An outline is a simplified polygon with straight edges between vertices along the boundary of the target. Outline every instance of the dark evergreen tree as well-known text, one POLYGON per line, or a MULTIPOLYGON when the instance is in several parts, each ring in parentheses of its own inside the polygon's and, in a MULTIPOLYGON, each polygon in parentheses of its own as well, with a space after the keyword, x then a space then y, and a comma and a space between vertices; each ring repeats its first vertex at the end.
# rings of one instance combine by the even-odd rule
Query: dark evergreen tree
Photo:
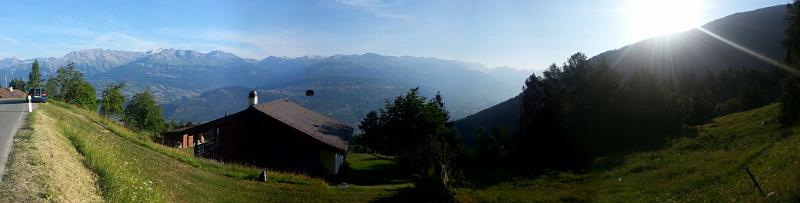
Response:
POLYGON ((511 152, 512 141, 508 130, 500 126, 495 126, 489 133, 485 133, 483 129, 479 129, 478 132, 475 143, 475 153, 478 160, 484 164, 488 164, 497 165, 497 164, 504 165, 511 152))
POLYGON ((558 112, 554 100, 549 97, 548 86, 554 87, 558 86, 556 78, 561 76, 562 70, 554 64, 543 74, 547 77, 552 78, 550 84, 545 84, 542 79, 533 74, 527 79, 523 87, 522 100, 520 132, 514 139, 514 156, 515 162, 519 165, 527 167, 552 167, 563 161, 560 160, 562 153, 557 153, 566 148, 562 148, 566 143, 562 134, 558 132, 558 118, 556 114, 558 112))
POLYGON ((40 88, 40 83, 42 82, 42 78, 40 70, 40 68, 38 60, 35 60, 32 64, 30 73, 29 74, 28 84, 27 87, 32 88, 40 88))
POLYGON ((448 172, 451 163, 460 152, 462 145, 460 138, 449 121, 449 114, 445 108, 442 97, 438 94, 433 98, 429 100, 418 94, 418 88, 414 88, 404 95, 398 96, 391 102, 387 102, 384 108, 377 113, 369 113, 361 125, 363 132, 359 139, 364 140, 368 147, 378 153, 396 157, 411 173, 419 175, 417 186, 429 190, 442 192, 438 194, 449 194, 448 172))
MULTIPOLYGON (((796 70, 800 70, 800 69, 796 68, 800 61, 800 0, 795 0, 787 6, 787 13, 786 20, 788 25, 785 32, 785 38, 783 42, 783 45, 786 50, 786 55, 785 60, 788 65, 796 70)), ((800 120, 800 76, 789 74, 782 82, 782 93, 780 98, 781 106, 781 111, 780 118, 784 125, 791 125, 800 120)))
POLYGON ((697 78, 695 73, 693 71, 689 70, 684 70, 680 72, 679 76, 676 80, 677 85, 676 83, 677 88, 675 92, 680 95, 686 95, 690 94, 693 90, 698 89, 700 86, 700 82, 697 78))
POLYGON ((358 148, 364 151, 371 153, 376 153, 376 149, 380 150, 388 148, 387 144, 391 144, 386 141, 385 133, 380 132, 381 128, 379 126, 379 117, 377 111, 372 111, 367 114, 365 118, 360 122, 359 127, 363 132, 368 132, 371 134, 361 134, 355 137, 353 141, 358 148))
POLYGON ((623 88, 623 93, 621 97, 623 100, 622 105, 625 108, 620 109, 620 113, 626 116, 621 121, 623 125, 617 127, 622 131, 623 139, 617 139, 617 144, 611 147, 621 147, 638 143, 639 142, 654 142, 673 130, 680 128, 681 123, 680 109, 676 99, 665 84, 663 80, 659 79, 657 75, 648 69, 639 69, 630 75, 623 88))
MULTIPOLYGON (((773 72, 746 68, 728 68, 717 74, 709 71, 699 80, 693 72, 685 71, 676 76, 663 76, 643 68, 626 75, 625 80, 602 59, 590 61, 580 52, 569 57, 561 67, 553 64, 543 74, 544 78, 532 75, 526 80, 521 96, 520 133, 514 133, 512 152, 513 163, 524 167, 567 169, 587 167, 591 164, 593 158, 611 153, 642 149, 641 145, 652 147, 664 142, 666 137, 686 124, 691 125, 701 124, 718 115, 764 106, 776 98, 778 86, 773 72)), ((477 157, 485 159, 496 156, 494 137, 482 133, 479 137, 480 142, 476 147, 477 157)))
POLYGON ((25 91, 26 91, 26 82, 20 78, 14 78, 9 82, 8 86, 18 90, 25 91))

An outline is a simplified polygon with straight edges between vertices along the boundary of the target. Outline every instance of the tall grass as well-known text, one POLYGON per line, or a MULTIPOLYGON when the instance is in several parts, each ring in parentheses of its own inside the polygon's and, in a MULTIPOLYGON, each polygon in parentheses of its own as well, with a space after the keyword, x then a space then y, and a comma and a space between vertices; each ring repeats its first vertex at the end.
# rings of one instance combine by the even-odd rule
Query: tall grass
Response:
POLYGON ((107 120, 91 112, 75 108, 71 106, 54 102, 55 105, 47 104, 41 106, 41 111, 56 119, 61 133, 68 137, 84 157, 86 166, 99 175, 103 196, 108 200, 114 202, 161 202, 166 201, 189 202, 328 202, 361 202, 392 195, 395 191, 384 188, 362 187, 357 186, 342 188, 329 186, 322 180, 299 175, 274 172, 270 173, 270 182, 266 183, 247 180, 250 175, 259 169, 244 166, 221 164, 208 160, 192 157, 177 150, 153 143, 145 136, 126 129, 113 121, 107 120))
POLYGON ((658 150, 636 153, 621 157, 618 165, 610 167, 596 168, 587 173, 574 173, 552 172, 545 175, 528 179, 518 179, 483 188, 461 189, 459 193, 461 201, 500 202, 540 201, 548 202, 555 201, 642 202, 706 202, 757 201, 798 202, 800 197, 800 128, 785 129, 779 125, 776 118, 778 109, 775 104, 761 108, 720 117, 705 125, 694 127, 696 133, 688 133, 671 140, 669 146, 658 150), (771 193, 770 198, 764 198, 756 189, 744 170, 748 166, 767 194, 771 193))
MULTIPOLYGON (((181 151, 177 149, 159 144, 152 141, 153 136, 146 132, 136 132, 125 127, 117 122, 101 116, 93 112, 78 108, 68 104, 57 102, 50 102, 61 107, 67 109, 84 117, 107 130, 125 139, 143 147, 153 150, 163 155, 179 160, 196 168, 221 175, 240 178, 250 180, 256 180, 261 171, 266 169, 236 164, 224 164, 211 160, 194 156, 181 151)), ((303 175, 297 174, 270 171, 272 181, 291 183, 322 185, 328 185, 324 180, 303 175)))
POLYGON ((39 138, 34 135, 33 124, 38 115, 38 111, 29 114, 24 124, 13 138, 13 144, 7 161, 2 183, 0 187, 0 201, 5 202, 39 201, 46 200, 53 200, 56 194, 50 182, 50 178, 42 166, 46 163, 38 156, 36 139, 39 138))

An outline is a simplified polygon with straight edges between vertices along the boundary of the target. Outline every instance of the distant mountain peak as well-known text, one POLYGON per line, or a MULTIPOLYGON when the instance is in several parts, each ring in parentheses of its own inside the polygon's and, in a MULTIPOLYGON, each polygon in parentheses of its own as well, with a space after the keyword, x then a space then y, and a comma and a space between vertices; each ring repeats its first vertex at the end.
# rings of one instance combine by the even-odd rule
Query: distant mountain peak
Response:
POLYGON ((159 49, 147 51, 145 54, 150 55, 161 53, 166 51, 167 52, 174 52, 175 49, 168 48, 164 49, 166 48, 157 48, 159 49))
POLYGON ((375 53, 369 52, 362 54, 362 56, 367 57, 382 57, 383 55, 375 53))
POLYGON ((214 50, 207 53, 210 55, 234 55, 232 54, 231 53, 220 50, 214 50))
POLYGON ((95 48, 93 49, 87 49, 70 52, 63 56, 63 57, 52 60, 56 66, 72 63, 76 64, 76 66, 82 66, 91 69, 91 72, 104 72, 118 66, 126 64, 139 58, 143 55, 141 52, 126 51, 95 48))
POLYGON ((8 58, 0 59, 0 69, 15 65, 19 64, 24 63, 24 61, 19 59, 16 57, 12 57, 8 58))
POLYGON ((213 51, 212 51, 205 55, 220 59, 232 59, 241 58, 234 54, 227 52, 219 50, 215 50, 213 51))

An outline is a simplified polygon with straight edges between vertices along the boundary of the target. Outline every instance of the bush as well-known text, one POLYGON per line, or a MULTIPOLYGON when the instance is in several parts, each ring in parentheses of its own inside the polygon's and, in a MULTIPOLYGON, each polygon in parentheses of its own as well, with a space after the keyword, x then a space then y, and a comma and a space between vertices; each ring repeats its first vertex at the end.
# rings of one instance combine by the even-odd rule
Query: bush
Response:
POLYGON ((136 130, 152 132, 153 133, 158 132, 163 129, 164 123, 163 114, 153 97, 148 91, 134 95, 129 104, 125 108, 123 116, 123 121, 128 125, 136 130))
POLYGON ((99 114, 106 116, 117 115, 121 115, 124 110, 125 98, 122 94, 122 90, 126 84, 120 83, 118 84, 107 85, 103 90, 101 95, 102 97, 99 102, 100 104, 100 109, 99 114))

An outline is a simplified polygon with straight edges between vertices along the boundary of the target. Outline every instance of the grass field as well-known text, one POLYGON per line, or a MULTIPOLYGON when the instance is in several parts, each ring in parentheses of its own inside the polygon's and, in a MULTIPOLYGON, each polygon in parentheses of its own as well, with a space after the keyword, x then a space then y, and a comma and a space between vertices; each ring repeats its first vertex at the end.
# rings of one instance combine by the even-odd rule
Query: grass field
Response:
MULTIPOLYGON (((425 198, 416 197, 409 175, 404 174, 393 159, 369 154, 351 153, 347 155, 347 165, 338 180, 344 184, 331 185, 323 179, 271 171, 269 183, 253 181, 261 169, 245 166, 220 163, 196 157, 184 150, 176 149, 153 143, 147 135, 131 131, 94 113, 56 102, 41 105, 17 136, 10 163, 24 163, 5 175, 16 184, 25 185, 29 188, 12 187, 5 183, 0 189, 0 194, 23 190, 31 193, 6 200, 33 201, 49 200, 60 201, 79 201, 88 200, 65 195, 73 188, 81 188, 87 185, 64 185, 65 180, 53 175, 51 162, 74 164, 60 164, 80 172, 78 162, 92 173, 73 173, 90 181, 92 177, 103 200, 114 202, 220 202, 354 202, 387 201, 416 202, 425 198), (64 151, 53 156, 40 146, 64 151)), ((800 200, 800 127, 790 131, 780 128, 775 118, 778 110, 777 104, 761 108, 720 117, 705 125, 694 127, 675 136, 662 148, 596 159, 596 167, 584 173, 550 172, 532 178, 517 178, 490 184, 456 189, 456 199, 462 202, 551 202, 555 201, 634 202, 649 202, 672 201, 682 202, 761 201, 796 202, 800 200), (745 172, 745 167, 750 169, 768 197, 762 197, 745 172)))
POLYGON ((331 186, 323 180, 300 175, 270 172, 270 182, 266 183, 249 180, 261 170, 245 166, 223 164, 191 156, 178 150, 153 143, 148 140, 147 136, 129 131, 112 121, 99 117, 93 113, 62 104, 55 103, 42 105, 39 113, 54 118, 59 133, 69 139, 75 147, 85 158, 85 165, 97 174, 103 197, 106 201, 184 202, 365 202, 393 196, 401 188, 410 185, 392 185, 368 186, 350 185, 346 187, 331 186))
POLYGON ((776 120, 778 105, 771 105, 761 108, 716 118, 711 123, 696 127, 671 140, 667 147, 662 149, 635 153, 621 157, 610 157, 596 160, 607 164, 601 164, 587 173, 578 174, 557 172, 551 172, 535 178, 513 180, 482 188, 461 189, 457 192, 459 200, 465 202, 541 202, 564 201, 631 202, 739 202, 764 201, 745 171, 745 166, 750 169, 766 193, 770 194, 767 200, 779 202, 800 202, 800 128, 795 128, 790 131, 782 130, 776 120))

